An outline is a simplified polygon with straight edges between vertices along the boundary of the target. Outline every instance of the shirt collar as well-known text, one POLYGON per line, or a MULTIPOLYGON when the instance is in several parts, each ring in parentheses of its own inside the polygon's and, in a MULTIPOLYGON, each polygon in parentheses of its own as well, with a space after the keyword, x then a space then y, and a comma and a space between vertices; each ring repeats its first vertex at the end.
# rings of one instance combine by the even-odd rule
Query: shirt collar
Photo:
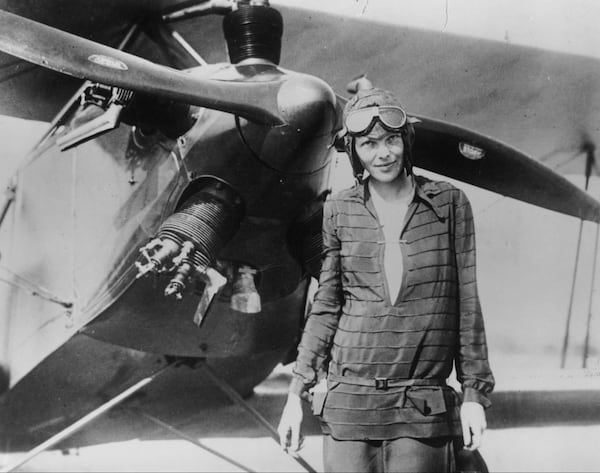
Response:
MULTIPOLYGON (((443 191, 438 182, 426 178, 422 176, 414 175, 415 191, 415 196, 413 200, 414 203, 417 199, 422 201, 429 206, 440 220, 445 220, 447 217, 446 213, 443 208, 436 204, 433 199, 443 191)), ((368 177, 352 189, 351 197, 358 199, 367 207, 372 206, 368 183, 368 177)))

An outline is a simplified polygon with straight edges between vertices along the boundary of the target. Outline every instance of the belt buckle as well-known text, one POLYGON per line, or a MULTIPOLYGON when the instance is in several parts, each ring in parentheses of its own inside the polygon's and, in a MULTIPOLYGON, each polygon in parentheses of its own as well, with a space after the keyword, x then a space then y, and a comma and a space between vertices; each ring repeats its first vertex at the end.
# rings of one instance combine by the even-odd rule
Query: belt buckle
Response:
POLYGON ((388 390, 388 378, 374 378, 375 382, 375 389, 378 390, 388 390))

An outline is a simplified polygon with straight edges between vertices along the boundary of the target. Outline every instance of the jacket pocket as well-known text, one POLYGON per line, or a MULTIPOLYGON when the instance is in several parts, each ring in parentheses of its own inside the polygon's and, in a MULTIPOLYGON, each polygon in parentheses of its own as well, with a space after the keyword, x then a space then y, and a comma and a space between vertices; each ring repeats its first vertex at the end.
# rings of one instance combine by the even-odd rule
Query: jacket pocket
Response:
POLYGON ((314 392, 312 396, 312 404, 311 402, 312 413, 316 416, 321 416, 322 414, 326 398, 327 398, 327 391, 320 392, 314 392))
POLYGON ((312 398, 311 405, 312 413, 316 416, 321 416, 329 393, 331 391, 341 383, 337 382, 333 382, 324 379, 323 381, 318 384, 312 392, 312 398))
POLYGON ((415 408, 422 414, 426 416, 441 414, 447 412, 446 403, 444 397, 443 390, 439 388, 431 389, 413 389, 408 389, 407 396, 415 408))

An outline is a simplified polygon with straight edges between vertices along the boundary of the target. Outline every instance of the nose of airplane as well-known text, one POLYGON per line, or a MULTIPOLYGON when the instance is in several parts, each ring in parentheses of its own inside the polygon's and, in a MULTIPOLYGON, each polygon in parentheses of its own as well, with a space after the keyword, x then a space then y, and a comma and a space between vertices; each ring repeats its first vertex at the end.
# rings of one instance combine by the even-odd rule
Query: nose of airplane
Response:
POLYGON ((332 133, 336 118, 336 97, 331 87, 321 79, 312 76, 301 74, 296 74, 282 84, 277 97, 278 108, 284 120, 298 131, 304 134, 308 133, 320 136, 332 133))

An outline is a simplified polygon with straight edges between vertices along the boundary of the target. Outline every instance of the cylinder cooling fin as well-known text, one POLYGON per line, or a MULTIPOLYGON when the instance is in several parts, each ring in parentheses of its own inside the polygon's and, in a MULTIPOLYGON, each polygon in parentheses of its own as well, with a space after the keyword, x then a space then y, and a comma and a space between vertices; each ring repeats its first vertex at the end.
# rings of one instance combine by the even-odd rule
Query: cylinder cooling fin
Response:
POLYGON ((185 290, 191 283, 200 282, 204 284, 204 293, 200 305, 202 314, 206 312, 212 298, 228 281, 214 266, 220 251, 237 232, 244 214, 244 208, 242 200, 234 189, 226 183, 214 177, 205 177, 196 181, 192 191, 183 200, 174 213, 162 223, 154 239, 140 249, 141 261, 136 262, 139 278, 149 273, 160 274, 168 274, 172 277, 165 289, 165 295, 181 299, 185 290))
POLYGON ((171 216, 166 219, 160 227, 157 236, 161 239, 167 239, 181 245, 186 241, 193 242, 195 249, 193 260, 196 265, 209 266, 213 264, 220 250, 233 236, 237 231, 243 215, 243 207, 241 199, 231 187, 219 180, 212 178, 206 178, 199 191, 187 198, 171 216))
POLYGON ((253 58, 267 59, 275 64, 279 64, 281 52, 281 41, 283 33, 283 20, 280 12, 266 4, 259 5, 244 3, 239 3, 238 8, 225 16, 223 22, 223 29, 228 48, 231 63, 236 64, 246 59, 253 58))
POLYGON ((288 234, 288 240, 291 253, 299 263, 307 274, 318 279, 320 273, 322 261, 321 262, 323 244, 322 235, 323 205, 328 192, 321 195, 316 199, 307 204, 303 210, 294 221, 290 227, 288 234))

